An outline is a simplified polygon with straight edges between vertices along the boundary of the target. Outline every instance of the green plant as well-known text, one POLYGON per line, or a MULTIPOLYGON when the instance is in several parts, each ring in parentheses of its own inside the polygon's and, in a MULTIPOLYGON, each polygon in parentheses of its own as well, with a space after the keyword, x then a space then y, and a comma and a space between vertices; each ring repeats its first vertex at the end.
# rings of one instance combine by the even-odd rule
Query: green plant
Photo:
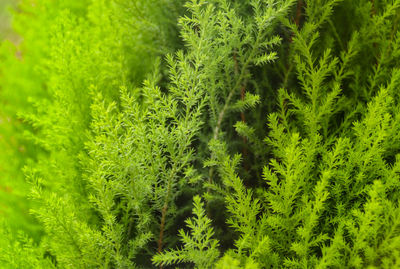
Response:
POLYGON ((400 72, 397 65, 400 55, 400 0, 369 1, 365 0, 269 0, 265 1, 193 0, 185 1, 157 0, 68 1, 24 0, 14 12, 14 27, 22 39, 20 44, 2 42, 1 55, 0 99, 2 106, 0 130, 3 138, 0 142, 0 203, 8 209, 1 213, 9 221, 0 227, 0 261, 8 268, 174 268, 305 268, 395 268, 399 266, 400 109, 399 102, 400 72), (27 235, 17 236, 17 230, 23 230, 27 235), (12 206, 13 201, 21 201, 20 206, 12 206), (35 219, 25 214, 29 208, 35 219))

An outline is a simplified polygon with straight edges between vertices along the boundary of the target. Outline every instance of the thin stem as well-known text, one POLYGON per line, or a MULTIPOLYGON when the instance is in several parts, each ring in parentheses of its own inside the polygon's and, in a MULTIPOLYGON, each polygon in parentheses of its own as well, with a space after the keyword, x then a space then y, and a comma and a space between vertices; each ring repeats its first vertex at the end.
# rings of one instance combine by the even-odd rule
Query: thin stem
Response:
POLYGON ((303 0, 299 0, 297 6, 295 21, 296 25, 299 26, 302 14, 303 2, 303 0))
POLYGON ((164 235, 165 223, 168 206, 167 200, 166 200, 163 206, 162 211, 162 215, 161 219, 160 228, 159 239, 157 243, 158 243, 158 252, 160 253, 162 252, 163 240, 164 235))
MULTIPOLYGON (((167 193, 164 202, 161 214, 160 229, 159 238, 157 242, 158 248, 158 252, 161 253, 163 249, 163 245, 164 233, 165 229, 166 217, 168 210, 168 206, 170 198, 172 186, 172 183, 174 179, 176 172, 177 168, 177 164, 178 163, 174 162, 171 172, 168 178, 169 178, 167 188, 167 193)), ((163 264, 160 264, 159 269, 163 268, 163 264)))
MULTIPOLYGON (((218 120, 216 125, 214 129, 214 132, 213 139, 217 141, 219 134, 225 114, 227 111, 229 107, 232 98, 235 92, 240 88, 246 74, 247 68, 253 59, 254 56, 259 46, 260 40, 262 37, 261 29, 257 35, 255 42, 255 44, 252 49, 243 65, 242 70, 241 68, 240 74, 234 86, 231 90, 228 95, 225 103, 224 106, 220 112, 218 116, 218 120)), ((212 166, 209 171, 209 181, 210 185, 212 182, 213 172, 214 170, 212 166)))
MULTIPOLYGON (((159 238, 157 242, 158 248, 158 253, 161 253, 163 248, 163 243, 165 226, 166 218, 168 207, 170 193, 171 187, 171 180, 169 180, 167 190, 167 195, 162 209, 162 213, 160 225, 160 229, 159 238)), ((161 269, 163 268, 163 264, 160 264, 159 268, 161 269)))
MULTIPOLYGON (((297 26, 298 29, 299 27, 302 15, 303 1, 304 0, 299 0, 297 4, 296 15, 294 19, 294 21, 297 26)), ((292 63, 288 63, 290 64, 286 65, 286 71, 284 75, 283 88, 286 88, 293 68, 293 64, 292 63)), ((293 41, 293 37, 294 33, 292 33, 289 38, 289 43, 292 43, 293 41)))

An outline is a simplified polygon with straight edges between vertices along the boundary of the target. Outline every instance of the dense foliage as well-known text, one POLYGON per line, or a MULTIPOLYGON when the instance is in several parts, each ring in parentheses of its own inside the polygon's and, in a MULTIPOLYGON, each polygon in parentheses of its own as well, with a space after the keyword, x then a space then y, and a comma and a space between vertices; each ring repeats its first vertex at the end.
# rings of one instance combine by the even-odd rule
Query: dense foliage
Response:
POLYGON ((0 266, 6 268, 285 268, 400 268, 400 42, 400 0, 105 0, 22 0, 12 12, 14 35, 0 44, 0 266))

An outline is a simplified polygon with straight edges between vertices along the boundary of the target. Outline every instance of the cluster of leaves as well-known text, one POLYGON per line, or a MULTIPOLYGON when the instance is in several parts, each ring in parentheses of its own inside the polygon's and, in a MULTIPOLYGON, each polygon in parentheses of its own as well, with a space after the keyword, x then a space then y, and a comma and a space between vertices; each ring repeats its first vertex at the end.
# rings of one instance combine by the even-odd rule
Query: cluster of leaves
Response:
POLYGON ((0 211, 10 223, 1 225, 0 260, 7 268, 141 268, 180 266, 188 268, 395 268, 400 267, 400 93, 400 69, 396 66, 400 59, 400 0, 256 0, 240 1, 218 0, 111 0, 62 1, 46 0, 23 0, 14 12, 14 28, 23 40, 18 45, 3 41, 1 49, 0 99, 2 106, 0 117, 0 172, 0 205, 8 210, 0 211), (19 207, 12 206, 13 201, 21 201, 19 207), (29 209, 35 221, 25 212, 29 209))

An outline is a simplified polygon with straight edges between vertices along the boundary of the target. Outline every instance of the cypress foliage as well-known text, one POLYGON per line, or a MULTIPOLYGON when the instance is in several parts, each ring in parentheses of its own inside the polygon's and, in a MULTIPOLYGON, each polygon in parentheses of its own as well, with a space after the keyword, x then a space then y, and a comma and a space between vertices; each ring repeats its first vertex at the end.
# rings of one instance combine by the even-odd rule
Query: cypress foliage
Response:
POLYGON ((399 0, 255 0, 241 1, 219 0, 149 0, 93 0, 77 1, 23 0, 13 12, 13 23, 19 42, 3 41, 0 50, 0 133, 0 205, 7 210, 1 210, 0 264, 5 268, 247 268, 396 268, 400 266, 400 210, 399 206, 400 168, 400 68, 399 0))

